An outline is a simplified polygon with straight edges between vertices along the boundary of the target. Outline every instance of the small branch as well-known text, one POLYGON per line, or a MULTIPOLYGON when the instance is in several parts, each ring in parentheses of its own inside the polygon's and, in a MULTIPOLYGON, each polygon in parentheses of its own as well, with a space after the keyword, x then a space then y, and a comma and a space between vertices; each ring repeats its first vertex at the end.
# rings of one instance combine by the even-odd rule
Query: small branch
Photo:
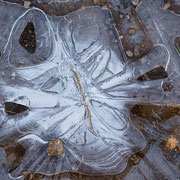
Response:
POLYGON ((94 133, 94 130, 91 118, 90 111, 87 104, 85 100, 85 98, 82 88, 82 86, 81 86, 79 78, 76 72, 71 68, 70 69, 73 73, 76 79, 81 93, 84 103, 85 108, 87 112, 91 127, 91 128, 94 133))

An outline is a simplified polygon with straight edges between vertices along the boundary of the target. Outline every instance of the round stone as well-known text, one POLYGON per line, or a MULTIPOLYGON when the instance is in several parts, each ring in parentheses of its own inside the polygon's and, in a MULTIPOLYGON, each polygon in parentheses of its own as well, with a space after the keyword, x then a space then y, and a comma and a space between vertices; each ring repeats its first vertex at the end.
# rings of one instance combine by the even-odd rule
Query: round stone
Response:
POLYGON ((48 142, 47 149, 46 149, 48 156, 59 156, 63 154, 64 152, 64 145, 61 139, 57 138, 58 139, 53 139, 48 142))
POLYGON ((129 57, 133 57, 133 52, 129 50, 127 51, 126 52, 127 56, 129 57))
POLYGON ((136 31, 133 29, 129 29, 128 32, 130 35, 134 35, 136 31))
POLYGON ((123 14, 120 14, 119 18, 120 16, 120 19, 122 19, 124 18, 123 14))

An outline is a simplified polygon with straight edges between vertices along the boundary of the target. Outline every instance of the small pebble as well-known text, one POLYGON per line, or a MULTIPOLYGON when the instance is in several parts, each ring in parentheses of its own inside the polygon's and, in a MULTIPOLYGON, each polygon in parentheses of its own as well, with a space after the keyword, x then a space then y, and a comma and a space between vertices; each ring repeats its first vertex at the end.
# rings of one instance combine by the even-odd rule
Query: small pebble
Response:
POLYGON ((120 16, 120 19, 122 19, 124 18, 123 14, 120 14, 119 18, 120 16))
POLYGON ((130 29, 138 30, 139 29, 138 26, 133 25, 129 27, 131 28, 130 29))
POLYGON ((29 7, 31 3, 30 1, 24 1, 24 6, 25 8, 29 8, 29 7))
POLYGON ((64 152, 64 145, 61 139, 57 138, 58 139, 53 139, 49 141, 46 149, 48 156, 59 156, 63 154, 64 152))
POLYGON ((168 138, 166 145, 167 148, 171 150, 176 149, 174 148, 178 145, 179 141, 174 137, 172 136, 168 138))
POLYGON ((119 35, 120 39, 124 39, 123 38, 122 34, 120 37, 119 35))
POLYGON ((129 50, 127 50, 126 53, 128 57, 133 57, 133 52, 129 50))

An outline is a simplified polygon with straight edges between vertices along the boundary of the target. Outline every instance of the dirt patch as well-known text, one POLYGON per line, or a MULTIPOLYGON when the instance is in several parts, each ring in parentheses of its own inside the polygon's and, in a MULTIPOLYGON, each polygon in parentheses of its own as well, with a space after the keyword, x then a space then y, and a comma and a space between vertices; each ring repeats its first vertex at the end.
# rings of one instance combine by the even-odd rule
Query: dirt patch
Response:
POLYGON ((158 116, 159 121, 165 121, 177 115, 178 116, 180 116, 180 106, 178 105, 168 105, 160 106, 162 105, 145 104, 136 104, 131 110, 130 112, 135 115, 139 117, 141 117, 147 119, 151 119, 155 121, 157 118, 158 116))
POLYGON ((124 14, 122 19, 122 13, 118 11, 115 11, 111 6, 107 7, 109 8, 112 14, 114 22, 120 37, 124 51, 127 52, 133 52, 131 53, 126 53, 126 57, 129 59, 131 59, 135 60, 140 58, 144 56, 149 53, 152 49, 153 46, 151 41, 147 34, 144 26, 141 22, 139 17, 135 9, 135 7, 132 7, 130 11, 127 15, 124 14), (140 41, 135 41, 135 39, 137 39, 140 41))
POLYGON ((6 153, 6 166, 8 167, 9 171, 10 172, 11 172, 16 168, 17 168, 24 156, 26 152, 25 148, 19 143, 15 142, 7 142, 9 143, 0 144, 0 147, 4 149, 6 153))
POLYGON ((36 37, 35 30, 33 22, 28 22, 21 35, 19 39, 19 42, 29 53, 34 54, 36 50, 36 37))
POLYGON ((138 81, 145 81, 154 80, 163 79, 168 77, 168 75, 164 68, 162 67, 159 67, 155 68, 143 75, 137 78, 138 81))

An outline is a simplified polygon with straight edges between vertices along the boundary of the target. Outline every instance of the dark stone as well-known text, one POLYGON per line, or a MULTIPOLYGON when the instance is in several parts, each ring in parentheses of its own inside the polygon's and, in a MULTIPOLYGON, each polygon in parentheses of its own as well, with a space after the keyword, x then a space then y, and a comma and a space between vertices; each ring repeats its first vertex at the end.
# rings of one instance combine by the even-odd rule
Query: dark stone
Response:
POLYGON ((25 111, 29 108, 28 107, 23 105, 12 102, 5 102, 5 110, 8 114, 9 115, 15 115, 25 111))

